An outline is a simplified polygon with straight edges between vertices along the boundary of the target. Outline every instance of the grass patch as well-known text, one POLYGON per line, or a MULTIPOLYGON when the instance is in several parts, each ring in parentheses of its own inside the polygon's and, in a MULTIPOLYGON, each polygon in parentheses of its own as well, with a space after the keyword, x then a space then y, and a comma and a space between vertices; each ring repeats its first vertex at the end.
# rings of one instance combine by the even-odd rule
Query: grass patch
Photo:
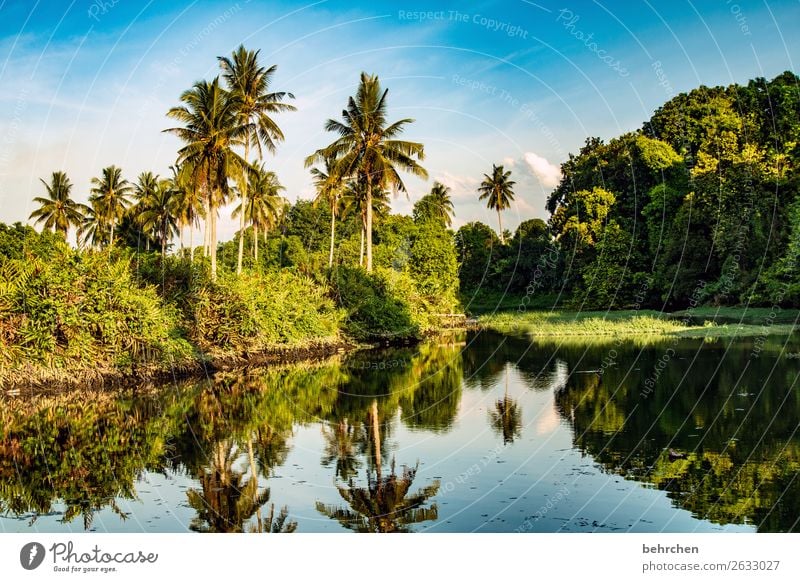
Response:
POLYGON ((579 337, 652 336, 672 336, 706 338, 742 337, 765 335, 790 334, 795 327, 790 324, 761 325, 743 324, 725 324, 719 325, 707 319, 700 324, 687 323, 671 314, 654 311, 643 311, 583 312, 553 312, 531 311, 523 313, 503 313, 481 316, 478 323, 484 328, 508 334, 521 334, 536 338, 568 336, 579 337))

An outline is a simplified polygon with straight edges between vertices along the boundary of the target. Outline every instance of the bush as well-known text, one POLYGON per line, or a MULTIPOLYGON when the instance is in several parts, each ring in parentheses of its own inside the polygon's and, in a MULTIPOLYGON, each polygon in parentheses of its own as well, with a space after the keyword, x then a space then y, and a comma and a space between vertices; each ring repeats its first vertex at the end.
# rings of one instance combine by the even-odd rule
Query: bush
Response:
POLYGON ((186 303, 186 316, 190 338, 205 352, 211 354, 248 354, 280 345, 296 345, 318 340, 324 341, 337 338, 341 315, 327 296, 326 289, 306 277, 287 270, 262 274, 244 273, 238 277, 230 273, 221 273, 217 282, 203 281, 193 288, 186 303))
POLYGON ((331 271, 330 278, 331 290, 335 301, 346 313, 344 328, 347 333, 356 339, 365 340, 416 337, 421 333, 419 318, 415 318, 409 301, 416 293, 409 278, 385 269, 379 269, 370 274, 361 268, 341 266, 331 271))
POLYGON ((182 365, 191 361, 194 349, 180 336, 178 315, 175 309, 161 301, 153 287, 136 285, 127 261, 113 259, 106 253, 79 253, 70 249, 62 240, 47 257, 30 256, 26 260, 0 258, 0 377, 10 374, 23 364, 33 364, 53 371, 59 369, 82 370, 92 375, 103 369, 114 368, 128 370, 144 365, 182 365))

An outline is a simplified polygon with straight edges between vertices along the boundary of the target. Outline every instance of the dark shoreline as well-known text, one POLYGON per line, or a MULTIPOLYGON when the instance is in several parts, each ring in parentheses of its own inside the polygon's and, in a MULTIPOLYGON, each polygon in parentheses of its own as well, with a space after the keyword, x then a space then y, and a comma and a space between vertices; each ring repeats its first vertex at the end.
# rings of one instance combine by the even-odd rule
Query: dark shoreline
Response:
POLYGON ((277 346, 252 354, 213 356, 201 355, 192 361, 169 367, 153 365, 136 367, 132 370, 87 368, 72 370, 50 370, 32 365, 28 370, 14 370, 15 378, 0 380, 0 395, 11 396, 36 393, 58 393, 66 390, 87 389, 108 389, 123 388, 133 383, 157 384, 171 381, 212 376, 218 372, 320 360, 336 355, 379 346, 358 343, 345 339, 331 340, 296 346, 277 346))
POLYGON ((48 393, 57 393, 69 390, 88 389, 117 389, 129 387, 133 384, 157 384, 194 378, 210 377, 217 373, 297 363, 322 361, 333 356, 392 347, 412 346, 443 333, 467 329, 447 327, 428 331, 420 337, 406 337, 375 339, 368 342, 360 342, 347 338, 290 346, 279 345, 252 354, 200 355, 192 361, 169 367, 155 365, 139 366, 131 370, 92 368, 69 370, 51 370, 31 365, 28 370, 15 370, 12 374, 17 377, 0 380, 0 397, 48 393))

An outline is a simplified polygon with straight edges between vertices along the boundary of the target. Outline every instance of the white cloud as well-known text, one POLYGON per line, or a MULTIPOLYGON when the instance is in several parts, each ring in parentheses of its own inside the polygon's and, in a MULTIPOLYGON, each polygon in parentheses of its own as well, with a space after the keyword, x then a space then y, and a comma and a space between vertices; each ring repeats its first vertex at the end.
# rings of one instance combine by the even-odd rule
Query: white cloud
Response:
POLYGON ((561 178, 560 167, 549 162, 544 157, 540 156, 533 152, 526 152, 523 157, 533 175, 539 180, 542 185, 548 188, 553 188, 557 186, 561 178))

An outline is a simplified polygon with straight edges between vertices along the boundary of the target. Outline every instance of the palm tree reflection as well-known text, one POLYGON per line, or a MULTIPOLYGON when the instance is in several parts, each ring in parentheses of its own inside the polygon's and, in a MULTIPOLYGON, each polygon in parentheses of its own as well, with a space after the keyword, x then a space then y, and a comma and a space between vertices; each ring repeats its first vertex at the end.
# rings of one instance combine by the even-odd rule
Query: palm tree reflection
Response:
POLYGON ((347 504, 347 508, 317 502, 316 507, 319 512, 337 521, 345 528, 362 533, 411 532, 410 525, 439 518, 436 504, 425 507, 426 502, 437 494, 440 485, 438 480, 414 493, 410 493, 417 470, 404 466, 401 475, 397 474, 394 460, 392 461, 390 474, 386 476, 382 475, 380 424, 378 412, 377 400, 373 400, 368 417, 368 425, 372 434, 372 448, 374 464, 367 471, 367 487, 357 487, 351 476, 346 485, 337 486, 339 493, 347 504))
POLYGON ((510 444, 521 435, 522 421, 522 411, 520 406, 517 401, 508 395, 508 370, 506 367, 505 390, 503 398, 496 401, 494 405, 494 410, 489 410, 489 417, 491 426, 498 434, 502 436, 504 444, 510 444))

